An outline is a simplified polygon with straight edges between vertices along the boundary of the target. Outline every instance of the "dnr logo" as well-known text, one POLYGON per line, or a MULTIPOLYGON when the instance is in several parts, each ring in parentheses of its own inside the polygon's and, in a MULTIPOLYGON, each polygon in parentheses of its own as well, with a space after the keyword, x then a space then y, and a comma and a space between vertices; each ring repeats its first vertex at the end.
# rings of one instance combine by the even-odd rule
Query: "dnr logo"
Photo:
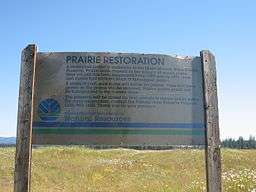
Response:
POLYGON ((61 110, 60 107, 59 103, 56 100, 49 98, 40 102, 38 108, 38 114, 41 120, 46 121, 55 121, 59 117, 60 111, 61 110))

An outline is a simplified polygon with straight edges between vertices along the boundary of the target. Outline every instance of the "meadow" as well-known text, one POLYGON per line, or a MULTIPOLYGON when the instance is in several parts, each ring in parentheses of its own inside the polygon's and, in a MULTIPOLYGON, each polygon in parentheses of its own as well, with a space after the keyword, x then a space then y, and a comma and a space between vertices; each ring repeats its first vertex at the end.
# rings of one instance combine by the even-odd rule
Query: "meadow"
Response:
MULTIPOLYGON (((205 176, 204 150, 195 149, 155 150, 113 149, 98 150, 80 147, 45 147, 33 149, 32 166, 32 175, 31 186, 33 192, 133 192, 197 192, 206 191, 205 176)), ((256 192, 256 150, 246 150, 222 149, 222 169, 223 191, 228 192, 256 192)), ((0 148, 0 192, 8 192, 13 190, 13 176, 15 148, 11 147, 8 148, 0 148)))

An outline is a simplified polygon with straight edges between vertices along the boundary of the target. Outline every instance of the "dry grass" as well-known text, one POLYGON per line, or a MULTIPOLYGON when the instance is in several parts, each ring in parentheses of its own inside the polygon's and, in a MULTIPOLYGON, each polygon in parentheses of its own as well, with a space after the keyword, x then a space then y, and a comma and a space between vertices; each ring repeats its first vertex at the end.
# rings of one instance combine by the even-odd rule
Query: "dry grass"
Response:
MULTIPOLYGON (((43 148, 33 149, 32 174, 32 191, 37 192, 73 192, 85 191, 92 192, 109 192, 113 191, 136 192, 148 191, 149 192, 186 192, 199 192, 205 190, 204 154, 204 150, 179 150, 157 151, 143 151, 123 149, 101 150, 88 149, 81 147, 47 147, 43 148)), ((224 191, 235 192, 253 191, 256 187, 256 150, 226 150, 222 150, 223 164, 223 181, 224 191)), ((13 172, 14 148, 0 148, 0 190, 5 192, 12 191, 13 185, 13 172)))

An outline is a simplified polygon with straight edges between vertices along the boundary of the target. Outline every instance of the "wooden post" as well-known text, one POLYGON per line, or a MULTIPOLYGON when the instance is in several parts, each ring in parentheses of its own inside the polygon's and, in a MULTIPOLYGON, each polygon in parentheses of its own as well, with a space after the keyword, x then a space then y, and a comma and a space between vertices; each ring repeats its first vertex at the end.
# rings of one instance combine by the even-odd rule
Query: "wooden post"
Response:
POLYGON ((207 192, 221 192, 221 160, 220 149, 219 128, 218 105, 217 91, 216 76, 216 67, 214 55, 210 53, 210 51, 204 50, 200 52, 202 61, 204 93, 205 116, 206 132, 206 166, 207 192))
POLYGON ((21 64, 20 83, 19 91, 18 112, 17 129, 16 152, 15 161, 14 184, 14 192, 30 192, 30 184, 31 162, 31 154, 32 150, 31 148, 32 136, 32 132, 33 100, 34 80, 36 57, 36 52, 37 50, 36 45, 28 45, 22 52, 21 64))

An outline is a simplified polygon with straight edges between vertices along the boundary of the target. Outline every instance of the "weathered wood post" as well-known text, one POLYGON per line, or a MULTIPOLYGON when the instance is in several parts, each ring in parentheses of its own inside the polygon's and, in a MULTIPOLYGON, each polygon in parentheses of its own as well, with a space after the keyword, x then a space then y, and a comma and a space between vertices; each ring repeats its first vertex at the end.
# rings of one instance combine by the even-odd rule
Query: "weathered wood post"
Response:
POLYGON ((16 152, 15 161, 14 184, 14 192, 26 192, 30 191, 30 183, 31 161, 31 156, 32 148, 31 150, 32 135, 32 131, 33 101, 34 79, 35 70, 36 56, 37 49, 36 45, 30 44, 22 51, 21 66, 20 82, 19 93, 18 110, 17 131, 16 152))
POLYGON ((216 67, 214 55, 207 50, 200 51, 202 61, 204 88, 204 97, 205 113, 206 135, 206 166, 207 188, 207 192, 221 192, 221 162, 220 147, 219 128, 218 105, 217 91, 216 76, 216 67))

